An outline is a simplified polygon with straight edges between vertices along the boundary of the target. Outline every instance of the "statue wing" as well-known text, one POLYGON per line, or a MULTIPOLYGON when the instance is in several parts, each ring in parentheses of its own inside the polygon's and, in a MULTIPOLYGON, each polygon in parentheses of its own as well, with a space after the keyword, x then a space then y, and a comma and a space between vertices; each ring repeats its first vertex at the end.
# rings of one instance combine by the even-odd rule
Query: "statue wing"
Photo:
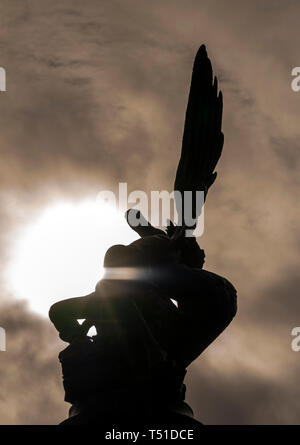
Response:
MULTIPOLYGON (((175 179, 174 190, 178 190, 182 193, 185 191, 204 191, 206 196, 208 190, 215 180, 217 175, 214 171, 218 161, 221 155, 224 141, 224 136, 221 130, 222 122, 222 110, 223 106, 222 93, 218 91, 218 85, 216 76, 213 80, 212 66, 204 45, 202 45, 197 52, 194 63, 185 121, 181 155, 175 179)), ((157 234, 153 232, 163 232, 153 228, 148 223, 143 227, 130 224, 128 217, 130 215, 134 217, 138 214, 132 209, 125 215, 129 224, 141 237, 157 234)), ((167 232, 170 237, 180 237, 185 233, 184 224, 176 230, 176 228, 170 220, 167 232)), ((182 212, 181 200, 178 202, 178 196, 175 194, 176 203, 178 214, 182 212)))
POLYGON ((221 92, 218 93, 218 85, 216 76, 213 80, 212 66, 204 45, 202 45, 198 51, 194 63, 185 121, 181 155, 175 179, 174 190, 178 190, 182 192, 185 190, 204 190, 206 195, 209 188, 215 180, 217 174, 214 170, 221 155, 224 141, 224 136, 221 130, 223 101, 221 92))

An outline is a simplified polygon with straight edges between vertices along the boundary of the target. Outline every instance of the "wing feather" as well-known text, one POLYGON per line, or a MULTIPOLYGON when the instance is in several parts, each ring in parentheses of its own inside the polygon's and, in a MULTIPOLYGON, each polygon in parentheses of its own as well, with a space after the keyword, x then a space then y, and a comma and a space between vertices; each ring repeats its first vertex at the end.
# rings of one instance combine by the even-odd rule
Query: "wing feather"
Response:
POLYGON ((221 92, 218 93, 218 82, 216 77, 213 78, 213 74, 211 62, 207 55, 206 49, 203 44, 197 52, 194 63, 187 107, 183 137, 181 156, 178 167, 175 180, 174 189, 182 191, 187 190, 200 190, 199 186, 209 186, 213 176, 214 170, 221 155, 224 141, 224 136, 221 130, 222 124, 222 117, 223 101, 221 92))

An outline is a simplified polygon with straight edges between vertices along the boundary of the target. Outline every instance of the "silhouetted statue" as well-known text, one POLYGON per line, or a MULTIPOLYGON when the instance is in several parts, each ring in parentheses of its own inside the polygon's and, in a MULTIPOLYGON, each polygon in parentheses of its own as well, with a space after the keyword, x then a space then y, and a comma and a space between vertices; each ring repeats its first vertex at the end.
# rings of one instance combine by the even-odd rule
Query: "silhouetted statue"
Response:
MULTIPOLYGON (((104 261, 105 275, 91 295, 60 301, 51 307, 49 315, 61 338, 70 345, 60 353, 66 401, 72 404, 69 418, 62 424, 96 424, 105 428, 133 424, 157 426, 190 426, 198 424, 193 418, 192 410, 185 402, 185 387, 183 383, 187 366, 201 354, 204 349, 212 343, 231 321, 236 312, 236 290, 226 279, 202 269, 205 255, 198 245, 195 238, 185 236, 186 227, 185 223, 175 226, 171 221, 166 232, 153 227, 147 222, 138 226, 132 225, 132 216, 144 220, 138 210, 129 210, 126 215, 128 224, 142 237, 128 246, 118 245, 112 246, 106 253, 104 261), (91 338, 86 335, 91 326, 95 326, 98 334, 91 338), (78 323, 77 319, 84 319, 83 325, 78 323)), ((181 156, 175 180, 175 190, 204 190, 205 196, 216 177, 214 170, 223 148, 223 135, 221 131, 222 111, 222 96, 218 91, 216 77, 213 81, 211 64, 203 44, 197 54, 194 65, 186 117, 181 156)), ((197 217, 196 199, 194 194, 193 203, 193 215, 197 217)))

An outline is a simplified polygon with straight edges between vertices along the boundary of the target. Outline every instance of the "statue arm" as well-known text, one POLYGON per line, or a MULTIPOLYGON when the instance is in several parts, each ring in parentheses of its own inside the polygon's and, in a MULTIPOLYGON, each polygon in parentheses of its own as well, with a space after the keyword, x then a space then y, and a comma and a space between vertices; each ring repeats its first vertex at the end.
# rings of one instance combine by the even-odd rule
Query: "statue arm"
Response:
POLYGON ((91 323, 86 322, 80 325, 77 320, 80 319, 86 319, 94 318, 98 315, 96 309, 98 305, 92 303, 96 302, 96 293, 92 293, 86 296, 72 298, 60 301, 52 305, 49 311, 49 317, 51 321, 60 334, 60 338, 65 341, 69 341, 76 336, 80 335, 85 335, 90 327, 91 323))
POLYGON ((153 281, 157 287, 165 296, 173 299, 178 302, 178 319, 176 323, 176 327, 172 333, 172 338, 173 348, 180 362, 187 366, 201 354, 221 333, 231 321, 236 314, 237 306, 236 302, 237 298, 235 288, 226 279, 205 270, 193 269, 183 265, 176 265, 164 270, 162 274, 153 277, 153 281))
POLYGON ((165 294, 176 300, 178 300, 190 298, 191 294, 197 293, 197 288, 201 287, 205 292, 205 280, 202 280, 202 275, 198 273, 201 272, 201 269, 195 269, 183 264, 175 264, 157 268, 150 268, 149 275, 149 279, 152 285, 153 285, 165 294))

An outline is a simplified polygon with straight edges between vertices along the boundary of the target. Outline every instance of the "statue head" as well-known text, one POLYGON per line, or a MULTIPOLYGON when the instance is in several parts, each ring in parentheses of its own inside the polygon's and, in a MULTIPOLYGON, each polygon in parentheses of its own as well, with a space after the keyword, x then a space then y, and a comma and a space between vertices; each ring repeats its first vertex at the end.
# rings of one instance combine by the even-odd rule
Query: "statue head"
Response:
POLYGON ((182 231, 183 236, 174 236, 174 227, 172 223, 167 232, 153 227, 143 216, 139 211, 131 209, 125 213, 127 221, 131 228, 137 232, 141 237, 127 246, 123 245, 115 245, 109 248, 105 254, 104 263, 105 268, 120 268, 124 267, 129 268, 161 267, 174 265, 179 263, 202 268, 205 255, 203 250, 198 245, 195 238, 187 238, 184 236, 185 230, 182 231), (139 217, 140 225, 133 224, 133 219, 129 216, 139 217))

